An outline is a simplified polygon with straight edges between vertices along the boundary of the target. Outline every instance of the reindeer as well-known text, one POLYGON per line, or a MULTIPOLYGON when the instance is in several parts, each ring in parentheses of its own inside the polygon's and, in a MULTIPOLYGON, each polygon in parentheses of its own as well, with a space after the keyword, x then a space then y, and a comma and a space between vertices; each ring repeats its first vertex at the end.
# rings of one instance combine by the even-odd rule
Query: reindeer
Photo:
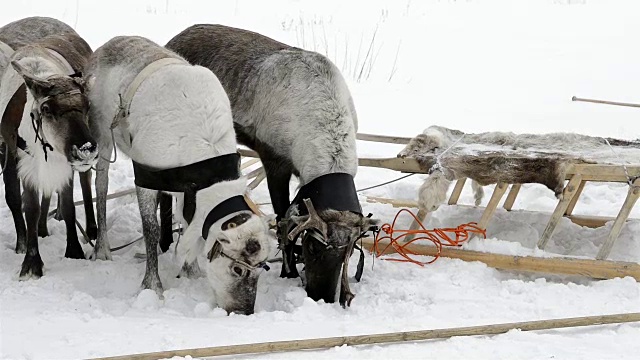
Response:
MULTIPOLYGON (((0 130, 0 143, 5 143, 0 151, 2 167, 8 167, 7 171, 4 176, 5 190, 5 198, 12 212, 16 228, 17 238, 16 252, 23 254, 26 250, 26 228, 21 209, 22 205, 20 197, 20 185, 16 175, 11 173, 15 169, 17 132, 26 99, 26 89, 22 90, 14 94, 6 109, 0 107, 0 115, 3 115, 2 126, 0 130)), ((7 24, 0 28, 0 82, 5 69, 9 66, 10 57, 16 49, 51 35, 68 33, 77 35, 75 31, 68 25, 56 19, 45 17, 29 17, 7 24)), ((89 239, 95 239, 97 235, 97 227, 93 210, 91 190, 91 170, 80 173, 80 182, 82 189, 86 220, 86 231, 89 239)), ((41 216, 38 225, 38 236, 43 237, 48 236, 47 216, 41 216)), ((48 211, 50 204, 50 196, 43 195, 40 208, 43 214, 48 211)), ((79 63, 69 63, 75 73, 81 73, 84 60, 79 63)), ((58 206, 57 219, 62 220, 61 197, 58 197, 58 206)), ((88 56, 91 51, 90 47, 84 43, 81 50, 88 56)))
POLYGON ((227 311, 248 314, 253 313, 256 295, 257 280, 269 252, 269 230, 266 220, 251 212, 243 197, 246 187, 246 178, 240 178, 239 158, 229 101, 218 79, 206 68, 191 65, 178 55, 144 38, 123 36, 112 39, 94 52, 85 74, 91 106, 91 128, 99 142, 101 155, 98 162, 96 179, 98 234, 96 249, 101 257, 109 257, 105 217, 109 161, 114 144, 132 159, 146 250, 146 270, 142 286, 160 293, 162 289, 157 267, 159 224, 156 216, 158 197, 161 191, 178 196, 177 216, 186 228, 177 248, 178 256, 184 261, 183 272, 193 274, 198 272, 197 258, 201 253, 207 257, 206 273, 212 285, 218 305, 227 311))
POLYGON ((3 115, 3 125, 7 124, 18 127, 13 139, 3 136, 5 165, 5 185, 7 189, 7 199, 15 221, 18 237, 16 252, 26 252, 20 273, 21 279, 42 277, 43 265, 38 248, 38 224, 41 216, 46 216, 46 210, 42 215, 39 200, 39 193, 48 199, 55 190, 60 194, 62 212, 67 232, 66 258, 84 259, 84 253, 78 239, 75 224, 75 208, 73 202, 73 170, 85 172, 95 164, 98 152, 95 142, 90 135, 86 117, 88 102, 85 96, 81 77, 70 75, 73 71, 71 63, 81 68, 91 50, 84 40, 74 33, 67 33, 60 35, 53 35, 20 48, 14 52, 10 59, 11 66, 4 71, 0 88, 0 108, 7 108, 3 115), (22 241, 20 234, 21 217, 18 176, 24 187, 23 198, 26 222, 26 241, 22 241), (16 143, 17 164, 8 145, 12 140, 16 143))
POLYGON ((191 26, 170 40, 166 46, 194 64, 208 67, 219 78, 231 101, 235 127, 239 142, 257 151, 264 166, 273 207, 280 225, 279 238, 284 257, 281 276, 291 278, 298 277, 295 253, 295 237, 305 230, 302 240, 302 257, 304 261, 307 293, 311 298, 331 303, 335 301, 338 278, 342 269, 340 300, 341 305, 349 304, 353 295, 349 290, 346 269, 356 239, 376 222, 362 215, 353 180, 358 166, 356 148, 357 116, 349 90, 338 69, 325 57, 317 53, 295 48, 253 32, 224 26, 203 24, 191 26), (292 175, 299 177, 301 187, 292 203, 289 198, 289 183, 292 175))

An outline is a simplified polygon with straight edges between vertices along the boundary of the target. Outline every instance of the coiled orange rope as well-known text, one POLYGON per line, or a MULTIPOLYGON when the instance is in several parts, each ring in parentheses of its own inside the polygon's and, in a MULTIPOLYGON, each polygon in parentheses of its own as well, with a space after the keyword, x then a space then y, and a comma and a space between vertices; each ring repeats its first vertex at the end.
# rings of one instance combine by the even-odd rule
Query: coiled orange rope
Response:
POLYGON ((410 262, 422 266, 435 262, 439 257, 443 246, 459 246, 464 242, 469 240, 470 234, 474 233, 479 234, 486 238, 486 230, 479 228, 475 222, 463 224, 455 228, 444 228, 426 229, 420 219, 408 209, 401 209, 396 215, 392 223, 386 223, 381 226, 381 231, 376 234, 373 249, 377 258, 383 255, 390 246, 403 258, 385 258, 384 260, 400 262, 410 262), (409 255, 418 255, 407 247, 409 244, 422 240, 431 241, 437 247, 437 253, 431 261, 423 262, 414 259, 409 255), (414 230, 396 229, 396 223, 399 217, 404 212, 412 216, 420 228, 414 230), (399 240, 409 235, 415 235, 415 237, 409 241, 401 244, 399 240), (389 240, 389 243, 381 250, 379 245, 382 240, 389 240), (453 233, 454 237, 449 236, 449 233, 453 233))

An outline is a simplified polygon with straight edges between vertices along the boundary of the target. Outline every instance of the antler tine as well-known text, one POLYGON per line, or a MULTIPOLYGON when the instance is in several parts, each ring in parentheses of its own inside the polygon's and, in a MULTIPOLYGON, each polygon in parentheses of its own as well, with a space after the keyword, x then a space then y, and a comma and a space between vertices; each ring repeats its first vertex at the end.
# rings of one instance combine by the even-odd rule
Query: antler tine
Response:
POLYGON ((346 251, 341 275, 341 284, 339 300, 340 305, 345 309, 345 306, 350 307, 352 301, 355 296, 351 291, 348 279, 348 272, 349 260, 354 248, 355 242, 354 240, 349 246, 346 251))
POLYGON ((305 206, 306 206, 309 214, 308 219, 302 224, 298 225, 293 229, 289 235, 289 239, 294 240, 298 235, 298 234, 307 229, 314 228, 320 230, 325 240, 327 237, 327 225, 320 217, 316 211, 310 199, 306 198, 308 199, 304 199, 305 206))

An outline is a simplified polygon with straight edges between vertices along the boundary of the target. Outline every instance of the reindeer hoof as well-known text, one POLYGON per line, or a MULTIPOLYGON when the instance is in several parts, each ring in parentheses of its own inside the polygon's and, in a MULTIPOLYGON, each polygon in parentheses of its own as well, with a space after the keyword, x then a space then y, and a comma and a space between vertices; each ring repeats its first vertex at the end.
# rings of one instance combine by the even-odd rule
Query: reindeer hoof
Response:
POLYGON ((97 225, 93 224, 94 225, 88 225, 86 231, 87 237, 88 235, 89 240, 96 240, 97 238, 98 230, 97 225))
POLYGON ((45 226, 39 226, 38 229, 38 237, 44 238, 45 237, 49 236, 48 228, 45 226))
POLYGON ((142 282, 142 288, 145 289, 149 289, 153 290, 160 296, 162 295, 163 291, 163 287, 161 282, 157 273, 153 275, 146 273, 145 272, 145 276, 142 282))
POLYGON ((26 240, 22 241, 18 240, 16 244, 15 253, 18 254, 26 254, 26 240))
POLYGON ((290 278, 290 279, 299 277, 299 274, 295 265, 290 269, 293 271, 286 272, 284 265, 283 265, 280 276, 282 278, 290 278))
POLYGON ((66 258, 75 259, 85 259, 85 255, 83 250, 79 243, 75 239, 75 245, 69 245, 69 243, 68 243, 66 248, 65 255, 66 258))
POLYGON ((35 255, 26 255, 23 261, 19 279, 22 280, 37 279, 43 276, 43 263, 39 254, 35 255))
POLYGON ((91 260, 93 261, 98 260, 112 260, 111 252, 109 247, 107 246, 103 246, 100 241, 97 241, 95 246, 94 251, 91 256, 91 260))

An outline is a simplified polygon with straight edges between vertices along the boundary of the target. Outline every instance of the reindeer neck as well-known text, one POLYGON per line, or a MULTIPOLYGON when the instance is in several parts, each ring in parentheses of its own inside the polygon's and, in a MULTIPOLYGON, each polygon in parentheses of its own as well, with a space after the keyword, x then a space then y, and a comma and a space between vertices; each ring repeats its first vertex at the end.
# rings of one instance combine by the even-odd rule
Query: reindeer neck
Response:
POLYGON ((202 213, 204 216, 217 205, 231 197, 239 195, 243 195, 246 189, 246 178, 241 178, 235 180, 219 182, 197 192, 196 199, 196 208, 198 213, 202 213))

